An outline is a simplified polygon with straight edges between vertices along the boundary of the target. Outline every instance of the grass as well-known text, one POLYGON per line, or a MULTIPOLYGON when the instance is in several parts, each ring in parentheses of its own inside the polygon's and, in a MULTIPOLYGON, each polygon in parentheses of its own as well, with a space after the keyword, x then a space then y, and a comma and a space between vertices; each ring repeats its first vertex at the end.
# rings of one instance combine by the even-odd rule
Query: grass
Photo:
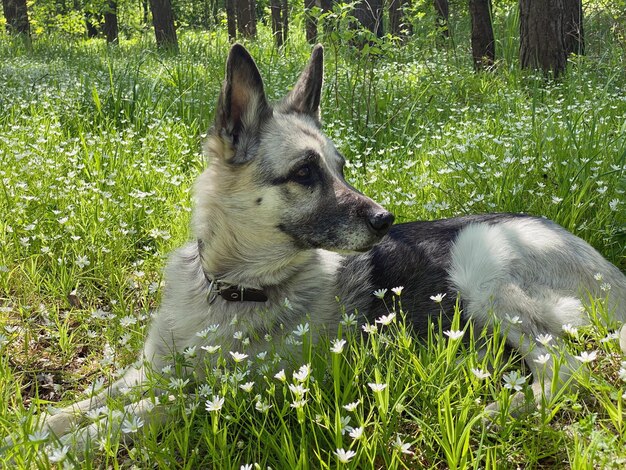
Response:
MULTIPOLYGON (((557 396, 546 408, 514 420, 506 419, 506 406, 515 387, 527 390, 528 381, 520 361, 505 354, 502 340, 467 326, 463 342, 446 336, 435 322, 425 338, 413 338, 402 322, 401 294, 380 311, 390 316, 367 334, 355 326, 348 311, 338 335, 311 346, 305 326, 290 337, 302 345, 303 359, 282 377, 271 353, 233 364, 227 351, 217 351, 220 366, 198 385, 184 384, 186 377, 163 377, 173 420, 158 429, 126 421, 124 428, 137 437, 129 448, 117 434, 108 436, 87 460, 57 452, 32 431, 33 417, 43 408, 80 397, 96 384, 114 379, 137 355, 151 310, 158 305, 163 263, 168 252, 189 238, 190 184, 205 164, 199 150, 202 133, 209 127, 228 47, 224 34, 182 33, 180 56, 158 55, 147 38, 124 41, 115 49, 98 41, 74 42, 42 37, 34 41, 32 54, 7 37, 0 38, 0 214, 0 435, 18 435, 17 445, 0 449, 0 463, 20 468, 79 467, 238 468, 248 464, 266 468, 621 468, 626 460, 626 433, 623 410, 626 373, 612 331, 617 327, 602 299, 587 299, 591 324, 553 347, 556 362, 562 347, 577 355, 596 351, 597 359, 583 365, 570 392, 557 396), (504 406, 496 427, 484 424, 484 406, 496 400, 504 406), (485 342, 487 355, 477 353, 485 342)), ((511 40, 498 43, 501 60, 495 73, 473 74, 462 23, 454 46, 431 37, 416 37, 403 47, 386 40, 362 53, 346 46, 341 35, 326 37, 327 72, 323 108, 324 129, 349 161, 348 180, 396 214, 399 221, 490 211, 526 212, 549 217, 588 241, 624 270, 626 266, 625 219, 626 211, 626 69, 619 41, 610 34, 600 13, 588 19, 588 56, 573 59, 566 79, 555 83, 517 70, 511 40)), ((280 53, 271 48, 268 32, 262 28, 259 41, 248 44, 262 71, 269 97, 276 99, 290 89, 310 50, 298 36, 280 53)), ((514 37, 517 15, 506 10, 499 16, 498 37, 514 37)))

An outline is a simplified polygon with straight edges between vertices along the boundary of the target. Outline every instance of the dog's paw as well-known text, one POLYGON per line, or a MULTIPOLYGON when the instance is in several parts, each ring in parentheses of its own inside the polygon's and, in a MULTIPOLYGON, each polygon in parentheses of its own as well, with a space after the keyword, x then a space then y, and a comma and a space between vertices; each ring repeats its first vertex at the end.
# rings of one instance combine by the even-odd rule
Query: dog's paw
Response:
POLYGON ((501 423, 505 420, 518 418, 536 411, 537 407, 537 403, 533 400, 528 400, 526 394, 520 391, 513 394, 508 402, 505 406, 498 402, 493 402, 486 406, 483 416, 483 424, 491 428, 498 428, 501 423))

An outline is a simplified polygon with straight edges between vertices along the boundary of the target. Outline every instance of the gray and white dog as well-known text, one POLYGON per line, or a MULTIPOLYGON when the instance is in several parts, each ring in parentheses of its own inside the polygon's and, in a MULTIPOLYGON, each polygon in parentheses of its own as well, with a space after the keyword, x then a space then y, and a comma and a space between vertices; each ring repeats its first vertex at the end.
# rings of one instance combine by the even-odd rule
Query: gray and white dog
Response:
MULTIPOLYGON (((524 215, 508 214, 477 215, 443 220, 393 225, 394 215, 350 186, 343 177, 344 158, 320 129, 320 103, 323 69, 323 49, 318 45, 293 89, 275 106, 267 102, 260 73, 244 46, 234 45, 226 63, 226 75, 206 147, 209 165, 196 181, 193 226, 197 239, 173 253, 166 269, 166 283, 162 303, 151 323, 141 360, 157 373, 170 363, 173 351, 197 347, 196 364, 202 364, 204 339, 196 333, 212 325, 220 325, 215 334, 223 351, 236 349, 232 335, 238 330, 252 339, 246 351, 251 355, 268 347, 263 337, 269 332, 275 340, 307 321, 313 335, 335 331, 341 318, 336 298, 351 312, 358 311, 362 322, 371 321, 382 313, 380 300, 371 295, 374 290, 404 286, 401 301, 416 334, 426 331, 433 316, 437 322, 442 310, 452 312, 459 295, 465 321, 472 320, 478 330, 502 319, 518 317, 508 328, 506 342, 521 354, 531 371, 537 373, 535 359, 548 351, 536 338, 542 334, 561 337, 563 325, 581 326, 588 321, 581 307, 581 297, 604 294, 594 276, 599 272, 610 286, 609 307, 619 322, 626 319, 626 276, 585 242, 548 220, 524 215), (429 297, 445 292, 443 309, 429 297)), ((44 426, 57 436, 81 446, 97 434, 94 424, 79 428, 84 416, 127 388, 146 383, 146 366, 133 368, 103 393, 68 407, 42 421, 44 426)), ((126 411, 147 421, 165 419, 148 398, 127 405, 126 411)), ((539 379, 553 380, 549 364, 547 374, 534 373, 532 388, 537 402, 549 396, 551 388, 539 379)), ((560 368, 558 380, 564 382, 574 366, 560 368)), ((442 318, 443 328, 450 328, 450 319, 442 318)), ((201 377, 204 365, 195 371, 201 377)))

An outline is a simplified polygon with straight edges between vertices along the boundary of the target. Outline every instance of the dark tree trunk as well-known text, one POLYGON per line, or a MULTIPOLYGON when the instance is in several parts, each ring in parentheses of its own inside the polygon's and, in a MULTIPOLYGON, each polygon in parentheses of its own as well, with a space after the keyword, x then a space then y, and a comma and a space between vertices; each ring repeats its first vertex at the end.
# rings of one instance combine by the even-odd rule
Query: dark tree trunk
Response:
POLYGON ((143 24, 147 26, 149 19, 148 13, 149 9, 148 0, 141 0, 142 8, 142 12, 143 24))
POLYGON ((97 37, 99 32, 98 29, 99 24, 98 15, 90 11, 85 11, 85 21, 87 33, 87 38, 93 38, 97 37))
POLYGON ((491 14, 491 0, 469 0, 469 6, 472 30, 471 37, 472 54, 475 70, 487 69, 493 66, 495 58, 495 45, 491 14))
POLYGON ((568 54, 572 53, 580 55, 584 55, 585 45, 584 38, 583 21, 582 0, 564 0, 564 8, 563 29, 565 50, 568 54))
POLYGON ((226 11, 227 21, 228 36, 230 41, 234 41, 236 38, 236 32, 237 34, 236 28, 237 26, 235 8, 235 0, 225 0, 225 7, 226 11))
POLYGON ((560 75, 566 70, 567 54, 565 48, 563 30, 563 0, 545 0, 541 2, 530 0, 519 0, 520 12, 520 64, 523 69, 541 69, 545 74, 552 73, 555 77, 560 75))
POLYGON ((434 0, 434 4, 437 16, 436 25, 440 29, 441 33, 445 38, 449 38, 449 30, 448 26, 449 16, 449 9, 448 0, 434 0))
POLYGON ((28 38, 30 34, 30 27, 27 9, 27 5, 26 0, 2 0, 3 4, 4 15, 6 20, 6 28, 9 33, 20 34, 28 38))
POLYGON ((174 20, 174 16, 170 0, 150 0, 150 4, 157 46, 177 51, 178 47, 176 30, 174 20))
POLYGON ((304 0, 305 14, 305 25, 306 39, 310 44, 314 44, 317 40, 317 19, 313 13, 312 14, 312 10, 316 5, 316 0, 304 0))
POLYGON ((403 9, 405 8, 409 1, 410 0, 391 0, 389 6, 389 23, 390 33, 395 36, 405 36, 405 31, 410 33, 410 25, 403 22, 404 18, 404 13, 403 9))
POLYGON ((108 43, 114 43, 118 42, 118 31, 117 8, 117 0, 108 0, 108 4, 105 11, 104 16, 104 23, 103 30, 105 34, 108 43))
POLYGON ((360 0, 355 6, 353 15, 363 27, 374 33, 378 37, 382 37, 383 33, 382 24, 383 0, 360 0))
POLYGON ((256 4, 255 0, 235 0, 237 17, 237 23, 238 31, 241 36, 250 38, 256 36, 256 14, 255 10, 256 4))
POLYGON ((281 0, 282 21, 283 25, 282 24, 283 38, 283 43, 287 42, 288 32, 288 4, 287 0, 281 0))
POLYGON ((282 13, 281 0, 270 0, 270 8, 271 16, 272 30, 277 47, 281 47, 283 44, 283 28, 282 13))

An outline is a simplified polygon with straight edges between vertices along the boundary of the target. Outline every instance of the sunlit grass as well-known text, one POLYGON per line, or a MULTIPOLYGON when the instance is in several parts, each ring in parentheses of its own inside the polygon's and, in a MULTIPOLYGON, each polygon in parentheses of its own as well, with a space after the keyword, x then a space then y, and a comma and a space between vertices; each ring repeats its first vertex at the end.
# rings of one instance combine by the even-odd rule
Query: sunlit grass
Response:
MULTIPOLYGON (((234 364, 229 351, 215 350, 216 369, 198 384, 175 375, 162 378, 173 420, 158 429, 129 422, 124 429, 137 436, 128 450, 119 436, 109 436, 87 461, 45 446, 32 429, 33 416, 48 405, 80 398, 96 383, 111 381, 136 358, 152 308, 158 305, 162 269, 166 253, 189 238, 190 185, 204 165, 200 150, 201 136, 210 125, 228 48, 224 35, 183 33, 180 56, 157 55, 148 40, 123 41, 117 50, 97 41, 72 43, 40 37, 30 55, 5 38, 0 39, 0 214, 0 435, 18 435, 18 446, 0 449, 0 462, 24 468, 48 468, 56 459, 86 468, 119 465, 166 468, 235 468, 254 463, 263 468, 491 468, 621 466, 626 458, 623 412, 624 372, 609 311, 601 298, 587 301, 592 324, 554 347, 554 361, 564 348, 584 359, 596 354, 573 379, 577 386, 531 415, 507 420, 506 406, 516 385, 526 391, 528 380, 519 360, 506 354, 502 339, 467 326, 461 340, 440 330, 436 320, 425 338, 414 338, 402 322, 401 295, 390 305, 381 304, 381 321, 364 333, 349 320, 317 346, 311 346, 305 326, 291 337, 302 344, 303 359, 287 368, 270 353, 234 364), (505 408, 495 427, 483 421, 485 405, 496 401, 505 408)), ((588 241, 624 270, 625 250, 626 80, 622 51, 616 46, 595 47, 592 31, 589 56, 578 60, 564 81, 550 84, 541 77, 521 74, 515 66, 510 44, 500 44, 506 53, 496 73, 473 75, 466 46, 438 48, 418 39, 402 48, 383 44, 379 52, 362 53, 326 38, 327 70, 323 109, 324 129, 349 160, 347 177, 359 188, 394 212, 401 221, 492 211, 526 212, 551 218, 588 241)), ((308 47, 296 36, 282 54, 270 47, 266 30, 260 42, 248 44, 265 78, 267 94, 276 100, 290 88, 307 58, 308 47)), ((507 16, 504 24, 513 29, 516 19, 507 16)))

